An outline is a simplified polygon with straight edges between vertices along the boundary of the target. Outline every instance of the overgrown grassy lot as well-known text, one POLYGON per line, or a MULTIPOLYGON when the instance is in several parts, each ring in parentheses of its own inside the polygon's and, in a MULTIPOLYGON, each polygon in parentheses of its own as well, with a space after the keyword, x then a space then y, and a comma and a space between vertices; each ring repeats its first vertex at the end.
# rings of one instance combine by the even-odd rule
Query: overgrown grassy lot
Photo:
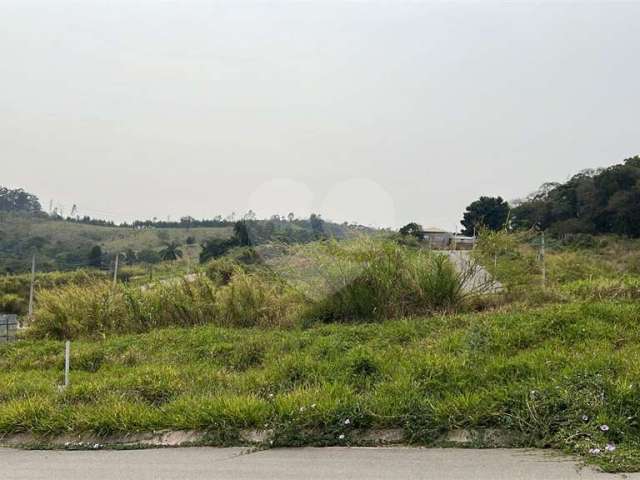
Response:
POLYGON ((324 242, 305 246, 283 247, 283 253, 275 262, 263 258, 245 264, 226 257, 211 262, 203 272, 188 279, 177 277, 173 282, 161 282, 142 288, 138 284, 113 286, 110 282, 91 282, 84 285, 68 285, 40 292, 35 317, 27 332, 31 337, 67 339, 85 337, 102 337, 116 333, 136 333, 169 326, 190 326, 211 323, 222 326, 237 326, 288 327, 315 322, 377 320, 451 310, 459 307, 464 297, 458 275, 443 255, 422 250, 405 248, 389 241, 362 239, 354 242, 324 242))
POLYGON ((640 432, 638 400, 640 391, 640 304, 599 302, 556 305, 524 312, 454 315, 392 320, 381 323, 320 325, 305 329, 226 328, 211 326, 157 330, 139 335, 112 336, 102 341, 73 341, 71 387, 61 391, 64 343, 57 341, 26 341, 0 346, 0 432, 33 432, 41 434, 90 431, 103 434, 161 429, 202 429, 210 432, 213 443, 237 443, 240 428, 274 429, 274 446, 313 444, 320 445, 350 444, 358 430, 401 427, 410 443, 430 445, 446 431, 457 428, 496 428, 512 432, 520 445, 559 447, 588 456, 610 470, 640 469, 640 432), (593 448, 601 449, 599 456, 588 453, 593 448), (606 445, 615 445, 615 451, 607 452, 606 445))
POLYGON ((271 430, 273 445, 358 445, 365 430, 401 429, 407 442, 420 445, 442 444, 445 433, 458 428, 501 431, 513 446, 559 447, 613 471, 640 470, 640 281, 635 265, 637 245, 615 238, 581 238, 579 243, 549 241, 546 258, 547 282, 544 287, 536 235, 484 234, 473 256, 503 284, 502 291, 488 295, 464 291, 462 277, 442 254, 388 239, 362 239, 289 246, 272 244, 238 250, 209 263, 188 280, 179 267, 173 281, 113 285, 98 278, 57 283, 37 292, 36 316, 19 343, 0 345, 0 433, 27 432, 44 435, 90 432, 102 435, 164 429, 194 429, 206 431, 211 444, 239 444, 242 429, 271 430), (72 338, 71 387, 59 389, 63 373, 63 339, 72 338))

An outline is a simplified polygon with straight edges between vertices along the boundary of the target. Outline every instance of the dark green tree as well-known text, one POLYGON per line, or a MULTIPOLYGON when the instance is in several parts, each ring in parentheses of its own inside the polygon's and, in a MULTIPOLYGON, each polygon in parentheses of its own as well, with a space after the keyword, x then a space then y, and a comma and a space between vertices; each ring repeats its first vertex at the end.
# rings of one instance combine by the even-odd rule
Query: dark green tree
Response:
POLYGON ((482 227, 495 231, 505 227, 509 214, 510 209, 509 204, 500 197, 491 197, 481 196, 480 198, 469 205, 464 213, 461 223, 464 227, 463 234, 468 235, 473 235, 476 230, 482 227))
POLYGON ((127 249, 125 253, 124 260, 127 265, 131 265, 135 264, 138 260, 137 254, 136 253, 133 249, 129 248, 130 249, 127 249))
POLYGON ((0 187, 0 211, 34 213, 39 213, 42 211, 40 203, 36 196, 27 192, 22 189, 11 189, 4 187, 0 187))
POLYGON ((183 251, 179 248, 180 244, 174 241, 166 243, 164 248, 159 252, 160 258, 165 261, 174 261, 183 256, 183 251))
POLYGON ((601 234, 610 233, 640 238, 640 157, 636 156, 626 159, 623 163, 603 169, 582 171, 563 184, 554 183, 546 184, 537 192, 513 209, 512 227, 525 229, 536 227, 546 230, 557 236, 563 236, 569 234, 601 234))
POLYGON ((234 225, 234 235, 237 242, 240 246, 248 246, 251 244, 248 224, 246 220, 237 221, 234 225))
POLYGON ((137 253, 137 260, 144 263, 151 264, 159 263, 161 260, 160 254, 156 251, 151 249, 144 249, 137 253))
POLYGON ((88 257, 88 265, 92 267, 98 268, 102 268, 103 264, 103 251, 99 245, 95 245, 90 251, 88 257))
POLYGON ((324 238, 325 234, 324 222, 320 216, 316 214, 311 214, 309 219, 313 236, 317 239, 324 238))
POLYGON ((412 236, 420 240, 424 240, 425 235, 423 229, 421 225, 414 222, 411 222, 400 228, 399 233, 404 236, 412 236))
POLYGON ((202 249, 199 256, 200 263, 206 263, 209 259, 217 258, 223 255, 232 248, 238 246, 238 242, 236 238, 226 239, 214 238, 206 241, 201 244, 202 249))

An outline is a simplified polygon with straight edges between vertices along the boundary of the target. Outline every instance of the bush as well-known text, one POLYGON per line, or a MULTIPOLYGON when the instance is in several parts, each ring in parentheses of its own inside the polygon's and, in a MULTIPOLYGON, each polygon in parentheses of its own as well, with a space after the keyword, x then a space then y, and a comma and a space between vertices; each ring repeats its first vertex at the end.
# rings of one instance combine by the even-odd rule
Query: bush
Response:
POLYGON ((5 294, 0 296, 0 313, 15 314, 20 314, 25 311, 26 303, 21 297, 15 294, 5 294))
POLYGON ((267 280, 238 270, 224 287, 204 276, 197 276, 194 281, 182 280, 158 284, 145 289, 121 284, 114 286, 107 282, 94 284, 83 288, 76 286, 63 287, 42 292, 39 297, 35 317, 28 330, 28 335, 38 338, 68 339, 82 337, 104 337, 111 333, 144 332, 152 329, 173 326, 191 326, 209 323, 233 326, 266 326, 291 325, 296 320, 296 311, 302 303, 301 296, 286 284, 267 280))
POLYGON ((222 257, 217 259, 211 260, 205 265, 205 275, 217 285, 221 286, 226 285, 230 282, 233 275, 241 271, 240 265, 230 259, 222 257))
POLYGON ((291 325, 295 320, 295 314, 302 300, 299 294, 285 284, 277 281, 270 281, 259 276, 241 272, 237 272, 226 286, 220 290, 218 300, 218 321, 221 325, 230 326, 276 326, 291 325))
POLYGON ((420 250, 407 248, 392 242, 373 242, 366 241, 346 249, 336 245, 329 246, 328 256, 319 269, 326 283, 327 294, 309 307, 307 318, 325 321, 341 321, 371 319, 379 320, 417 314, 422 314, 458 306, 463 298, 461 279, 445 256, 420 250))
MULTIPOLYGON (((25 315, 27 310, 31 279, 30 273, 10 276, 0 276, 0 312, 3 312, 3 306, 6 310, 3 313, 13 313, 21 315, 25 315)), ((35 286, 36 292, 46 289, 67 285, 88 285, 96 281, 104 280, 107 276, 106 272, 95 270, 78 270, 70 272, 61 272, 37 273, 35 279, 35 286)))
POLYGON ((114 286, 107 282, 90 285, 86 287, 71 286, 40 292, 35 317, 29 328, 28 334, 34 337, 64 339, 83 337, 103 337, 110 333, 141 332, 160 327, 175 326, 188 326, 205 323, 215 317, 215 286, 205 278, 192 283, 184 281, 174 285, 157 285, 145 290, 121 284, 114 286))

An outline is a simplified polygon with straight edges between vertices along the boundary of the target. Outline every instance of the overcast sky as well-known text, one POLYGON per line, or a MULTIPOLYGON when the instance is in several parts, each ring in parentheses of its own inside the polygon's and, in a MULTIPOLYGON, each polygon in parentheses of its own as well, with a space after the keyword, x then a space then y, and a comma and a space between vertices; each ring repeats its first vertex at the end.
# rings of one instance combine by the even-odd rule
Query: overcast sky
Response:
POLYGON ((319 212, 328 219, 397 227, 411 220, 453 229, 466 205, 481 195, 500 195, 508 199, 524 196, 546 181, 561 180, 584 168, 610 165, 640 152, 640 3, 462 2, 257 2, 62 1, 0 0, 0 185, 23 188, 39 195, 46 209, 51 199, 68 213, 74 203, 80 213, 117 220, 188 215, 205 218, 253 209, 260 215, 319 212))

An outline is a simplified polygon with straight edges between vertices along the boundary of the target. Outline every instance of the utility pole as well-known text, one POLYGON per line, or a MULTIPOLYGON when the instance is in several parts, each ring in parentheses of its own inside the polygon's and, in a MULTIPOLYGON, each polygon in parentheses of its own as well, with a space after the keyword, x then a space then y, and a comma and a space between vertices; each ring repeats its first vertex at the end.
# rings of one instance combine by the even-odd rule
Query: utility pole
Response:
POLYGON ((119 261, 119 253, 116 254, 114 269, 113 284, 114 288, 115 287, 117 283, 117 277, 119 261))
POLYGON ((32 257, 31 279, 30 286, 29 304, 28 309, 28 317, 31 321, 33 314, 34 289, 35 279, 35 273, 36 257, 35 252, 32 257))
POLYGON ((540 252, 542 267, 541 265, 542 271, 542 285, 544 289, 546 286, 546 272, 545 251, 545 238, 544 231, 542 231, 541 236, 541 248, 540 252))

